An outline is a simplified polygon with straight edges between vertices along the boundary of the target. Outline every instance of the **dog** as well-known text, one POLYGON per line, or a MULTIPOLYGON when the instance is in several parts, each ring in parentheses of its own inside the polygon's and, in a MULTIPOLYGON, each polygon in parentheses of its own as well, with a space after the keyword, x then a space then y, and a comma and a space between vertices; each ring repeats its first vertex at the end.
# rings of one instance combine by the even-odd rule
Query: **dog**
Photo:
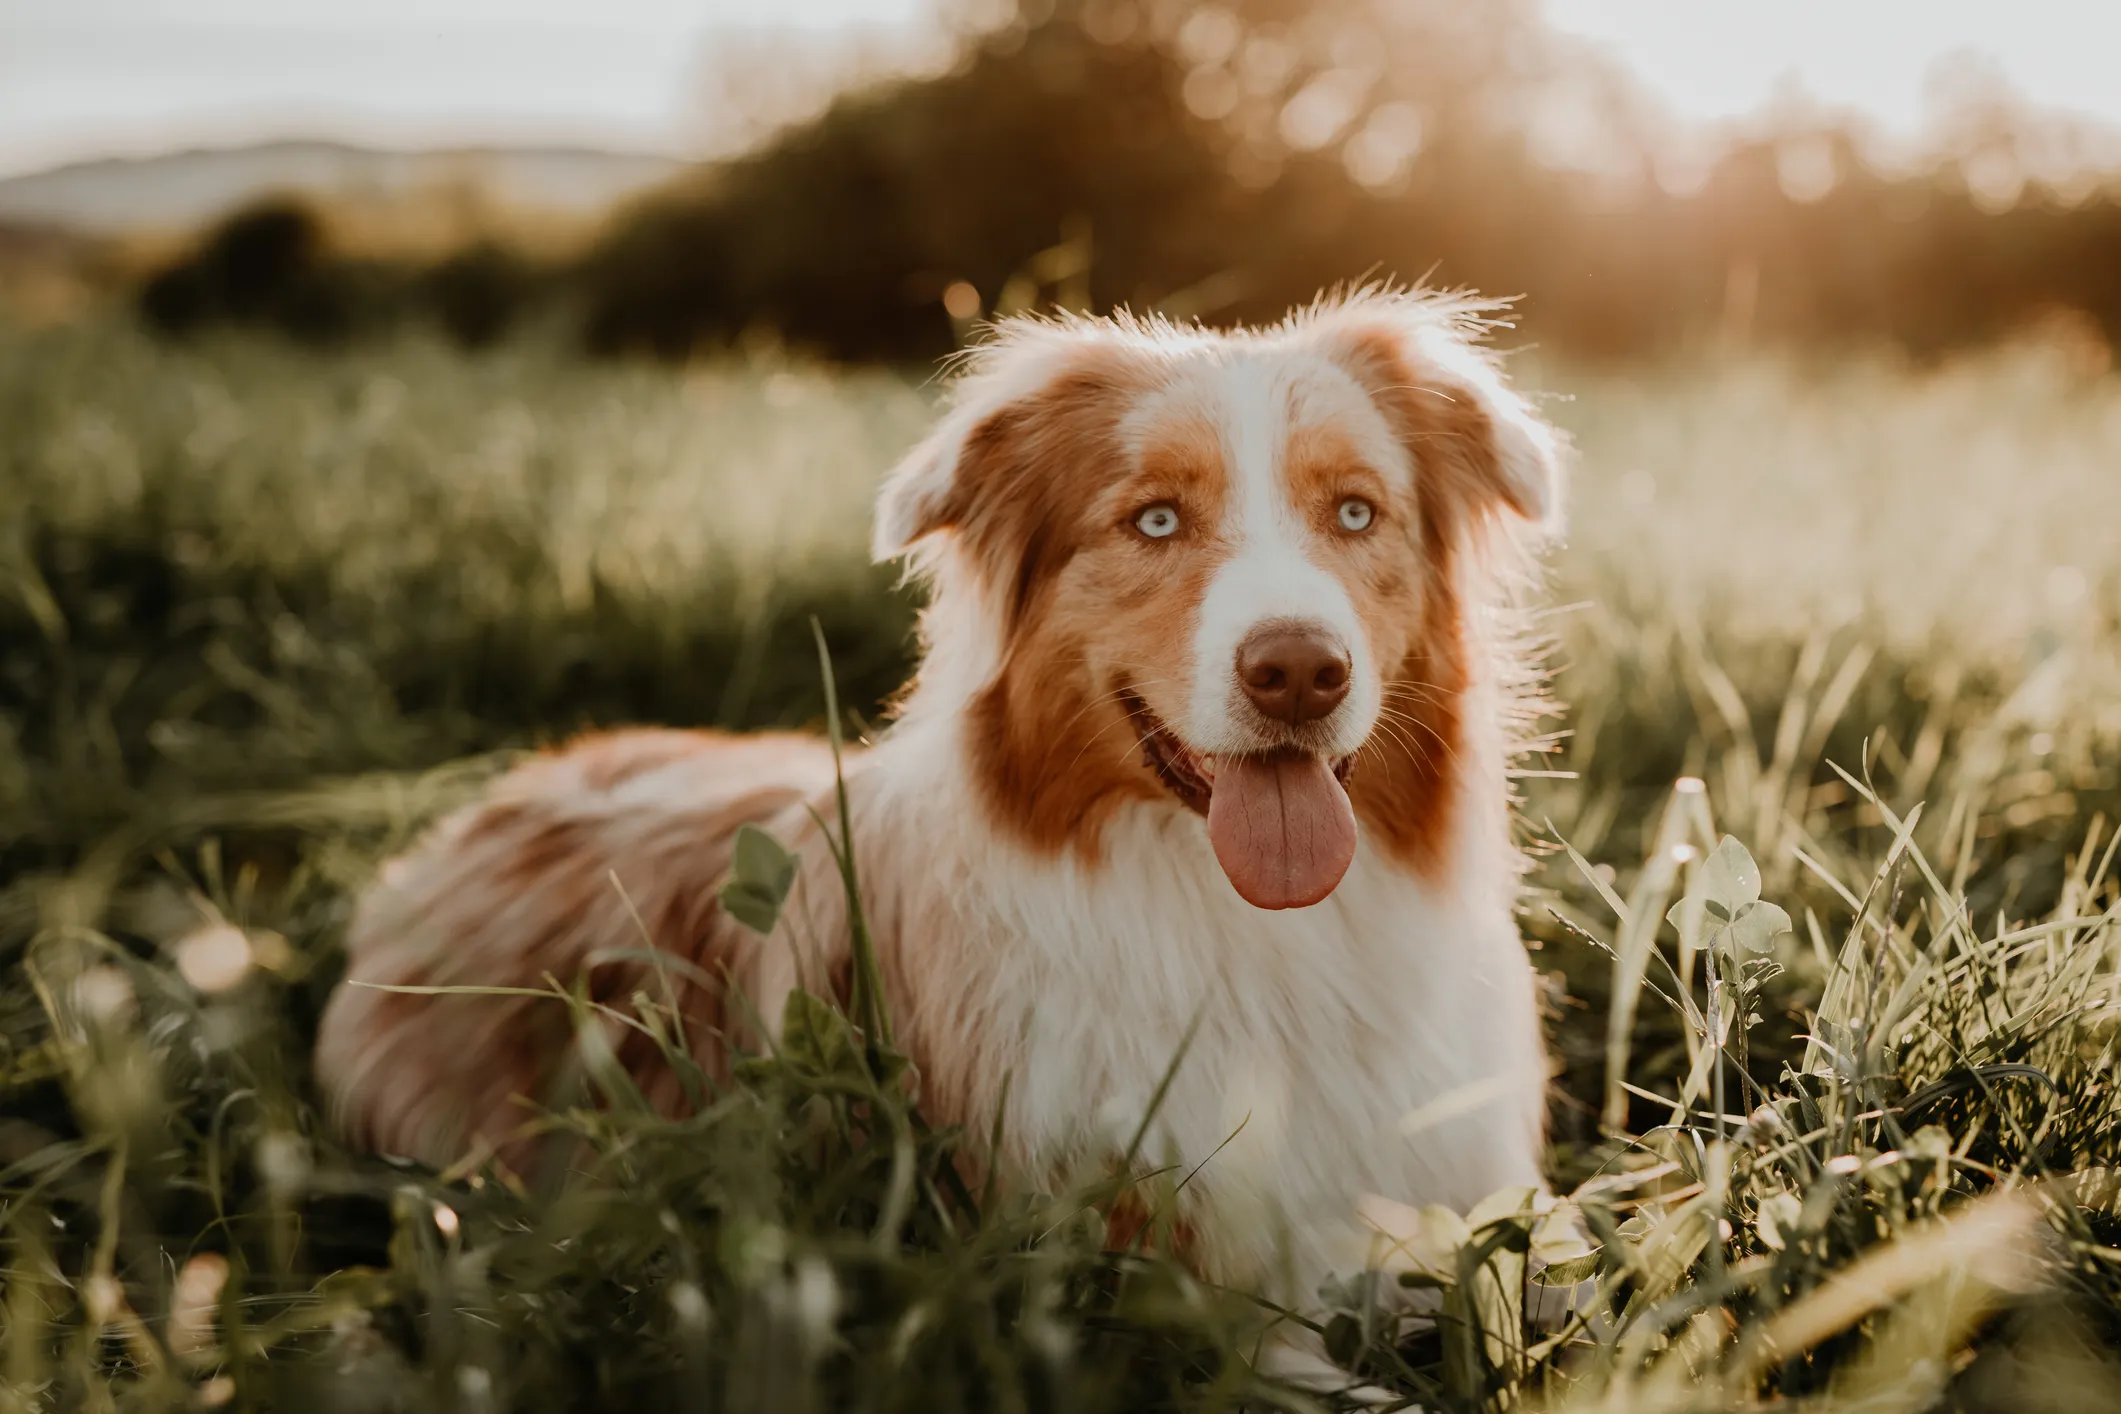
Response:
MULTIPOLYGON (((1210 1280, 1309 1291, 1360 1256, 1356 1206, 1365 1195, 1465 1209, 1501 1188, 1540 1188, 1547 1073, 1534 978, 1514 921, 1524 862, 1513 833, 1511 763, 1540 707, 1519 603, 1560 513, 1566 446, 1483 350, 1483 307, 1436 293, 1372 290, 1324 300, 1269 328, 1222 332, 1130 316, 1008 320, 966 357, 946 413, 881 486, 873 549, 926 586, 921 663, 880 738, 843 765, 853 856, 883 992, 928 1117, 985 1136, 999 1116, 1005 1177, 1034 1189, 1116 1163, 1139 1131, 1145 1158, 1191 1176, 1171 1198, 1187 1262, 1210 1280)), ((649 986, 643 936, 685 963, 682 1008, 700 1061, 714 1069, 797 989, 845 991, 852 966, 830 747, 805 736, 632 729, 591 737, 522 765, 392 863, 358 902, 347 940, 351 980, 401 986, 515 986, 588 977, 591 996, 618 1006, 649 986), (798 860, 794 886, 770 934, 751 932, 718 902, 739 826, 763 828, 798 860)), ((531 997, 419 995, 342 985, 322 1017, 316 1074, 349 1141, 440 1165, 509 1146, 573 1045, 567 1007, 531 997)), ((658 1106, 684 1103, 659 1054, 632 1036, 616 1052, 658 1106)))

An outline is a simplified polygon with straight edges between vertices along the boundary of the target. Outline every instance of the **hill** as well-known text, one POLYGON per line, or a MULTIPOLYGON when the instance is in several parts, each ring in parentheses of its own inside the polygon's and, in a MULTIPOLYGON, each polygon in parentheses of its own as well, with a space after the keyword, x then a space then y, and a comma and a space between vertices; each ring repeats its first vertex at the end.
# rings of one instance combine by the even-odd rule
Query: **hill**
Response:
POLYGON ((297 193, 329 200, 398 200, 437 189, 466 188, 504 206, 588 217, 673 175, 683 164, 673 156, 548 146, 394 151, 299 139, 235 148, 190 150, 148 157, 119 157, 77 163, 0 180, 0 223, 57 226, 100 234, 197 226, 253 199, 272 193, 297 193))

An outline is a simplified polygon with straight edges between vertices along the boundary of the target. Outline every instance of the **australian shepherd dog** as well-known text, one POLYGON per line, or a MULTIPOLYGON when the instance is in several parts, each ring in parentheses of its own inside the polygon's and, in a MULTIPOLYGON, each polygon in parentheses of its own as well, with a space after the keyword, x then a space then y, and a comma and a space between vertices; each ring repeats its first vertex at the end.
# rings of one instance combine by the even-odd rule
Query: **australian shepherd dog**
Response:
MULTIPOLYGON (((1479 347, 1479 308, 1437 295, 1375 292, 1324 302, 1269 328, 1224 332, 1124 317, 1010 321, 965 359, 948 412, 881 486, 873 548, 926 586, 922 662, 880 738, 844 762, 853 850, 884 994, 928 1117, 985 1136, 1005 1098, 1001 1179, 1034 1189, 1110 1168, 1155 1103, 1143 1158, 1199 1171, 1176 1197, 1186 1260, 1211 1280, 1309 1289, 1348 1259, 1364 1195, 1465 1209, 1504 1187, 1539 1185, 1546 1074, 1534 977, 1513 919, 1521 878, 1508 775, 1530 717, 1531 682, 1514 594, 1558 515, 1560 442, 1479 347)), ((387 867, 358 904, 347 942, 351 980, 404 986, 536 986, 558 977, 618 1006, 646 986, 643 937, 689 963, 682 1009, 702 1063, 716 1070, 795 989, 845 987, 851 970, 830 748, 811 737, 633 729, 593 736, 525 763, 387 867), (799 860, 794 889, 769 935, 741 925, 718 902, 739 827, 761 827, 799 860)), ((317 1074, 350 1141, 441 1165, 510 1146, 572 1047, 568 1007, 530 997, 424 995, 344 985, 322 1019, 317 1074)), ((622 1043, 618 1054, 656 1104, 683 1103, 661 1054, 622 1043)))

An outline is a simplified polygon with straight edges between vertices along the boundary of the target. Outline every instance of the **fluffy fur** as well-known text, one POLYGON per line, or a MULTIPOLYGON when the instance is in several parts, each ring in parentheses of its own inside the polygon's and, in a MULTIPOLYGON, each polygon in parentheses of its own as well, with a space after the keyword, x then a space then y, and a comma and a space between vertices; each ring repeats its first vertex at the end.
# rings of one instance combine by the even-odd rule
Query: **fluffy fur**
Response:
MULTIPOLYGON (((1509 828, 1506 766, 1523 723, 1527 670, 1510 629, 1508 580, 1560 512, 1556 439, 1477 348, 1474 309, 1432 296, 1375 293, 1322 304, 1269 329, 1228 334, 1126 319, 1012 322, 968 359, 951 409, 881 491, 875 549, 929 582, 924 664, 879 744, 847 761, 854 843, 889 1003, 932 1119, 987 1132, 1007 1078, 1006 1176, 1039 1185, 1100 1172, 1133 1133, 1190 1022, 1199 1029, 1151 1128, 1148 1158, 1204 1168, 1179 1197, 1188 1258, 1214 1279, 1310 1287, 1360 1256, 1355 1206, 1363 1194, 1464 1208, 1503 1186, 1539 1184, 1545 1069, 1531 974, 1512 920, 1521 864, 1509 828), (1268 751, 1308 753, 1343 770, 1359 829, 1354 863, 1324 902, 1276 912, 1246 904, 1217 860, 1199 800, 1220 762, 1268 751), (1232 676, 1236 646, 1261 622, 1296 623, 1337 645, 1351 665, 1348 697, 1322 720, 1288 727, 1253 710, 1232 676), (1178 530, 1154 539, 1137 525, 1150 506, 1172 509, 1178 530), (1336 517, 1352 497, 1375 514, 1359 533, 1336 517)), ((523 767, 388 868, 361 901, 349 938, 350 977, 375 983, 528 985, 578 977, 619 1006, 649 984, 639 928, 678 959, 692 1045, 711 1067, 749 1035, 727 983, 773 1019, 793 986, 841 987, 849 964, 841 887, 811 811, 830 800, 830 757, 809 739, 635 730, 592 738, 523 767), (738 824, 762 824, 802 859, 795 895, 774 935, 761 939, 721 914, 715 898, 738 824)), ((339 990, 323 1020, 317 1071, 350 1138, 443 1164, 484 1143, 503 1152, 570 1050, 564 1009, 547 1001, 339 990)), ((661 1104, 680 1100, 649 1050, 620 1051, 661 1104)))

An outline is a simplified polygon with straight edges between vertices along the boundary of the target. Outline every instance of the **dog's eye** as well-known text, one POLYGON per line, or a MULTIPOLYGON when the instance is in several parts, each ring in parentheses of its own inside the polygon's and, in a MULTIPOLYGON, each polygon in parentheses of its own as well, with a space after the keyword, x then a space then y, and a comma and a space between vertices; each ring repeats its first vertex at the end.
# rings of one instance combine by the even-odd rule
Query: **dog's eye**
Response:
POLYGON ((1159 503, 1150 506, 1139 512, 1134 520, 1135 527, 1144 536, 1154 539, 1168 538, 1176 532, 1180 523, 1176 508, 1166 503, 1159 503))
POLYGON ((1353 533, 1365 531, 1373 522, 1375 511, 1371 503, 1359 497, 1349 497, 1340 503, 1337 514, 1340 527, 1344 530, 1353 533))

